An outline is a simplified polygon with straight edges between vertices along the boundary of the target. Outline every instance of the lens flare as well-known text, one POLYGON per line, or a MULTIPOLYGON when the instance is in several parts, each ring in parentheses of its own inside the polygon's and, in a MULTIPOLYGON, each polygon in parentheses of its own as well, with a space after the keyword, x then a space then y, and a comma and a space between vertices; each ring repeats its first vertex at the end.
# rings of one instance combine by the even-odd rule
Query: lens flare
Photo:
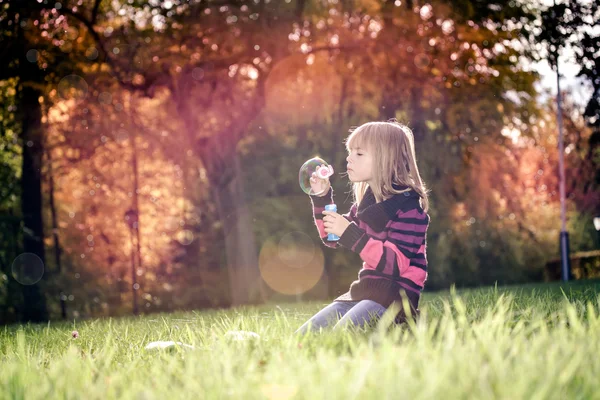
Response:
POLYGON ((314 287, 322 277, 324 269, 324 257, 321 250, 308 235, 302 232, 292 232, 280 237, 271 237, 264 243, 259 256, 259 268, 263 279, 274 291, 287 295, 296 295, 304 293, 314 287))

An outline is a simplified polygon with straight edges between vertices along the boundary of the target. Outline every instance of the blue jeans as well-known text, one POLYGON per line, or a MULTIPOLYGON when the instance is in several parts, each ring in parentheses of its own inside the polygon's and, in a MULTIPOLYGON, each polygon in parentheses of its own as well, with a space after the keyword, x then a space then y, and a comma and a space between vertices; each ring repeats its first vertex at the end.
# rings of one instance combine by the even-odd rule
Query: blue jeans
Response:
POLYGON ((321 310, 300 327, 295 333, 305 334, 308 331, 318 331, 322 328, 325 328, 335 324, 334 329, 341 329, 350 325, 363 327, 371 322, 380 318, 387 309, 376 302, 369 300, 363 300, 355 302, 339 302, 335 301, 321 310))

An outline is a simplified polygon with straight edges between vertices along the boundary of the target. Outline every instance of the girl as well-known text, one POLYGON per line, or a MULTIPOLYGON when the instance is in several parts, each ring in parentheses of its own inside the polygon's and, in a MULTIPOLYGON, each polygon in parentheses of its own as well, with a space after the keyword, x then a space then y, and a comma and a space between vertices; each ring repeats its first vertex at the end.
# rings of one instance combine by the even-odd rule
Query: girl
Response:
MULTIPOLYGON (((353 184, 354 203, 347 214, 341 215, 335 212, 324 211, 325 205, 334 203, 333 192, 328 179, 320 179, 313 174, 311 185, 314 193, 325 193, 321 196, 310 196, 313 207, 314 217, 321 239, 325 245, 336 248, 342 246, 359 254, 363 262, 358 279, 351 284, 349 291, 320 311, 298 329, 297 333, 316 331, 336 323, 335 328, 351 325, 363 327, 373 319, 379 318, 392 303, 399 304, 399 309, 404 310, 403 303, 408 301, 411 316, 417 314, 420 295, 427 277, 426 242, 426 232, 429 224, 427 191, 417 168, 413 134, 407 127, 393 119, 386 122, 372 122, 364 124, 353 131, 346 140, 348 177, 353 184), (339 241, 331 242, 326 240, 329 232, 339 236, 339 241)), ((406 313, 401 310, 395 319, 398 324, 406 320, 406 313)))

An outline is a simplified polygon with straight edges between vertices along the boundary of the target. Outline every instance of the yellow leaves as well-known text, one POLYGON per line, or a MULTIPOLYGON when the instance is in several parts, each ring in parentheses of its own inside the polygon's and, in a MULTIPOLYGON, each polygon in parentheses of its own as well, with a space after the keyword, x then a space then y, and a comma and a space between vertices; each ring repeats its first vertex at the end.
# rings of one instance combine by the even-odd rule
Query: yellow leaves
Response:
POLYGON ((177 45, 173 45, 168 48, 168 52, 173 53, 179 53, 180 51, 180 46, 176 44, 177 45))
POLYGON ((454 209, 452 210, 452 214, 460 218, 465 217, 467 213, 466 212, 466 207, 464 202, 457 202, 455 205, 454 209))
POLYGON ((143 75, 139 74, 135 74, 132 80, 132 82, 136 85, 142 85, 144 82, 145 81, 143 75))
POLYGON ((372 15, 377 13, 380 11, 381 7, 381 2, 377 0, 362 0, 354 7, 357 8, 362 8, 366 14, 372 15))
POLYGON ((441 126, 441 123, 438 121, 439 122, 428 120, 424 122, 428 130, 433 131, 441 126))

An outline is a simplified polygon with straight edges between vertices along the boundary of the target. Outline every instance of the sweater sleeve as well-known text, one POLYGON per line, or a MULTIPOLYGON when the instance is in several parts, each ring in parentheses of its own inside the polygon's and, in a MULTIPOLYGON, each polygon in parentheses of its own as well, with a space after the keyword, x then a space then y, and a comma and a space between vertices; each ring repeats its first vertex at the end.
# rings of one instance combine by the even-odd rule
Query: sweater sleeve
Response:
POLYGON ((364 268, 373 270, 396 277, 405 277, 417 282, 423 282, 426 278, 426 268, 420 268, 421 264, 426 266, 425 255, 425 237, 429 219, 427 214, 418 210, 412 210, 408 212, 403 212, 399 210, 397 215, 387 225, 385 229, 387 233, 385 241, 368 234, 353 221, 340 237, 339 244, 359 254, 365 264, 364 268))
MULTIPOLYGON (((324 229, 323 219, 324 215, 322 214, 325 209, 325 206, 329 204, 335 204, 334 199, 333 188, 330 188, 329 192, 325 195, 321 197, 317 196, 310 196, 313 208, 313 217, 320 237, 323 243, 328 247, 335 248, 339 247, 338 241, 327 241, 327 234, 324 229)), ((341 215, 351 222, 356 221, 356 204, 353 204, 349 211, 345 214, 341 215)))

